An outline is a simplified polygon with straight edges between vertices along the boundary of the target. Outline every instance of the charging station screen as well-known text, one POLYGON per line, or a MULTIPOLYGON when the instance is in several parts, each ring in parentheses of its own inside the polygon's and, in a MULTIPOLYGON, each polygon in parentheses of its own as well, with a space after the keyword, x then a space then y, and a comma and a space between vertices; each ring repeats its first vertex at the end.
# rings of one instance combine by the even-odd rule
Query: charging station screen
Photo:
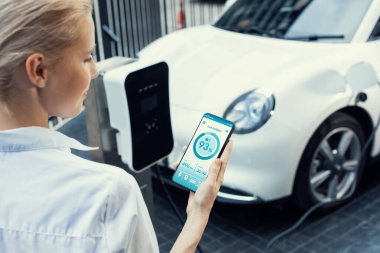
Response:
POLYGON ((232 123, 216 116, 209 114, 205 114, 202 119, 177 169, 173 177, 173 180, 183 186, 195 192, 201 182, 202 183, 207 177, 209 168, 213 161, 217 158, 225 143, 231 134, 233 127, 232 123))
POLYGON ((146 98, 141 101, 141 112, 144 113, 149 112, 157 108, 158 102, 157 96, 151 96, 147 98, 146 98))

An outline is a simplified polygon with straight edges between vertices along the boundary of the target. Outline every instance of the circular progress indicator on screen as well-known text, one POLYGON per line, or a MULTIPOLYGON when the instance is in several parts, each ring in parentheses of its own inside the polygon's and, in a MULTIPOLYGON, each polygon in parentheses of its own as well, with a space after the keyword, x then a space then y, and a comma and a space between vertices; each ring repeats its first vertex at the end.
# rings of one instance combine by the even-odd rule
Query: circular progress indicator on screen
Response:
POLYGON ((215 133, 210 132, 206 132, 201 134, 196 138, 194 142, 193 149, 194 153, 199 159, 206 160, 210 159, 216 155, 220 147, 220 141, 218 137, 215 133))

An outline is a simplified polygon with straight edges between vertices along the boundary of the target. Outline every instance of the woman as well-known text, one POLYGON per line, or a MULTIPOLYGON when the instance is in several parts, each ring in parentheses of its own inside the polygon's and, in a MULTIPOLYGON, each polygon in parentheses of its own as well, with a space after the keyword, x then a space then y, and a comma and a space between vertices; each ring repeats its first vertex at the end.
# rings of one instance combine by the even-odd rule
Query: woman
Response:
MULTIPOLYGON (((95 43, 93 21, 91 17, 92 7, 90 0, 0 0, 0 221, 0 252, 158 252, 158 244, 148 212, 135 180, 123 170, 112 166, 92 162, 70 154, 70 148, 85 150, 91 149, 64 135, 48 129, 48 116, 52 115, 67 118, 78 114, 89 87, 90 81, 98 75, 92 56, 95 43)), ((177 240, 172 248, 172 252, 194 252, 205 228, 217 193, 221 185, 232 146, 229 142, 221 159, 217 159, 210 168, 208 177, 195 194, 190 194, 187 210, 187 220, 177 240)))

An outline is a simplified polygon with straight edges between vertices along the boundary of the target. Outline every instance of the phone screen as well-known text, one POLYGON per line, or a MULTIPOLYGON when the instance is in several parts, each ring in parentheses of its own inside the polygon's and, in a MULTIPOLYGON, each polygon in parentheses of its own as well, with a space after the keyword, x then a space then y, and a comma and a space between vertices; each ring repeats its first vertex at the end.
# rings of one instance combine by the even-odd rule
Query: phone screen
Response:
POLYGON ((206 180, 209 168, 213 161, 221 155, 228 140, 232 133, 234 127, 233 123, 217 116, 207 113, 202 118, 178 166, 176 171, 173 176, 173 181, 193 191, 196 191, 200 183, 206 180))

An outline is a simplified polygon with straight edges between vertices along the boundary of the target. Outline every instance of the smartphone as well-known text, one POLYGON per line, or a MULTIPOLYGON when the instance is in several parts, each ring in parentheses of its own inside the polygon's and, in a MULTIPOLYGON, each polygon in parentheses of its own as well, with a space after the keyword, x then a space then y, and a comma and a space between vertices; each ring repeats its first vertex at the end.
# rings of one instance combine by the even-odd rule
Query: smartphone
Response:
POLYGON ((174 174, 172 180, 178 184, 190 190, 195 192, 200 184, 205 181, 208 175, 208 171, 210 166, 215 159, 220 157, 234 129, 234 125, 233 123, 215 115, 209 113, 205 113, 202 118, 174 174))

